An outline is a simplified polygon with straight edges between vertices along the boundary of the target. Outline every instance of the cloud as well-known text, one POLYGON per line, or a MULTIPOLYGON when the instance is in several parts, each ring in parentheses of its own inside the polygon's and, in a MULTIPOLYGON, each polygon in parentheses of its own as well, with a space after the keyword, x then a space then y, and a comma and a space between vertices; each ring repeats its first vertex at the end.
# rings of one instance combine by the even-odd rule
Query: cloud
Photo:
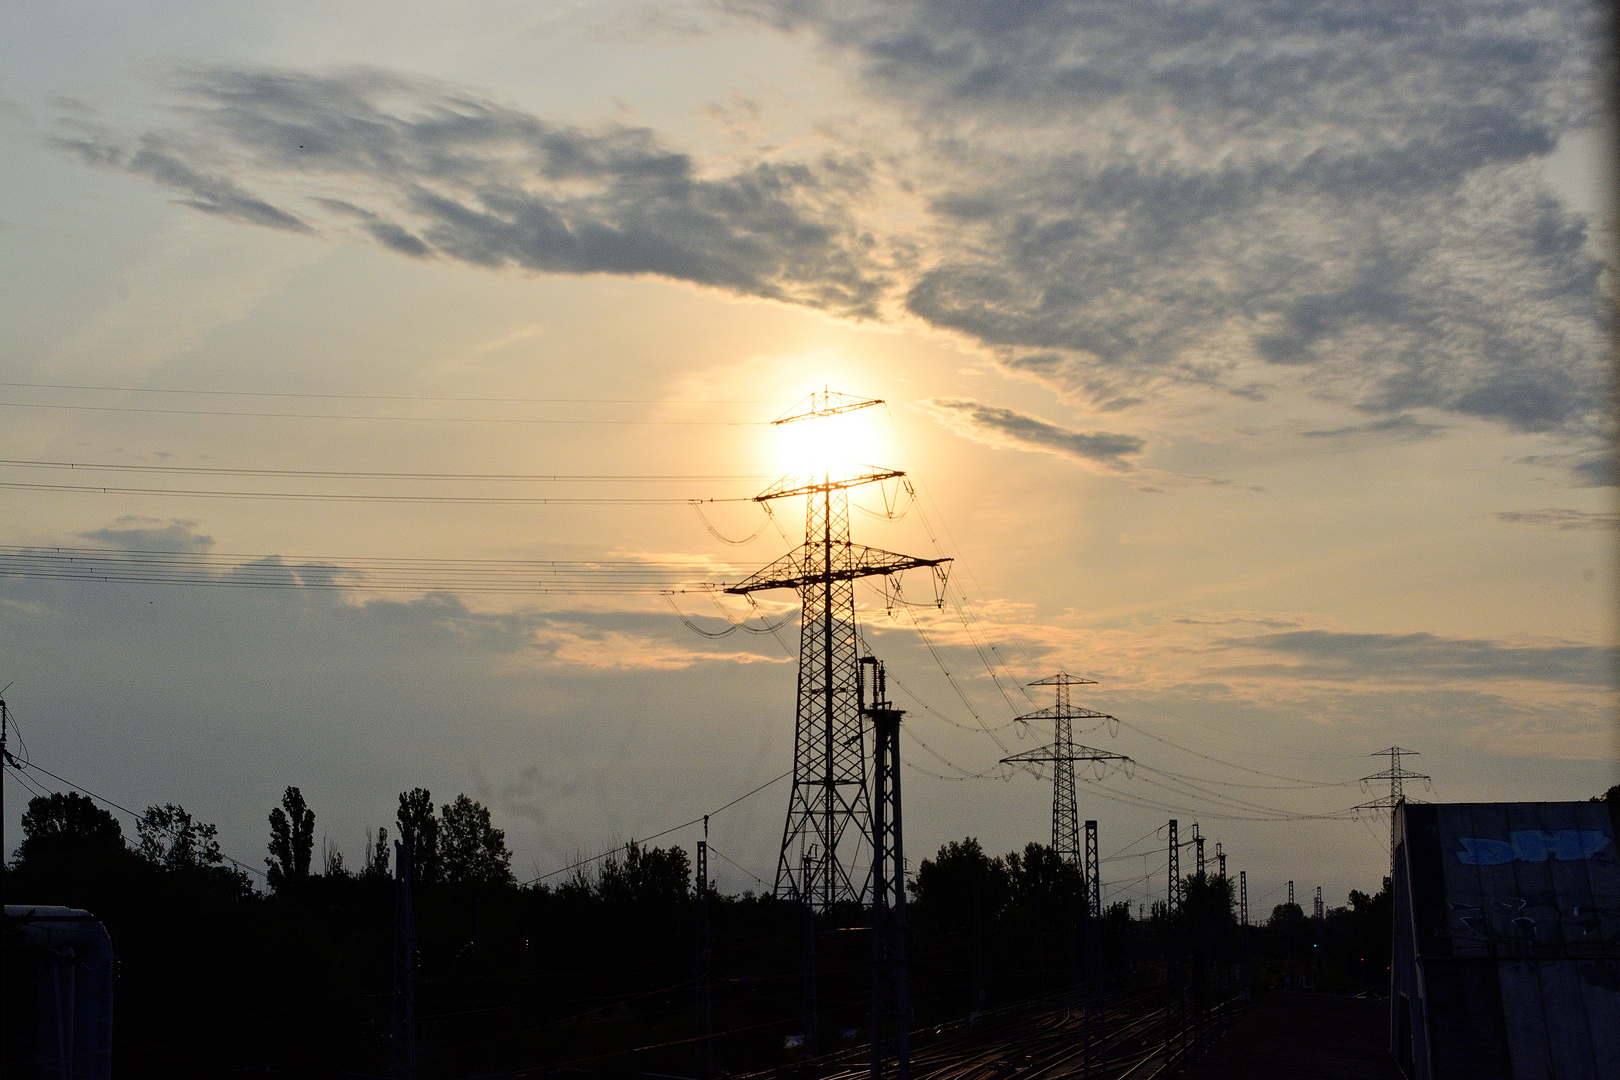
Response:
POLYGON ((1434 437, 1446 429, 1446 425, 1435 424, 1422 421, 1406 413, 1398 413, 1374 421, 1331 429, 1304 431, 1302 435, 1309 438, 1340 438, 1366 434, 1389 435, 1405 441, 1418 441, 1434 437))
POLYGON ((72 115, 63 120, 56 142, 92 164, 125 169, 185 193, 187 205, 253 224, 307 232, 312 226, 249 189, 282 187, 302 194, 330 213, 357 221, 379 244, 414 258, 436 255, 480 266, 573 274, 654 274, 747 295, 780 299, 854 315, 872 315, 884 282, 846 212, 867 179, 859 160, 748 161, 726 173, 709 174, 688 154, 669 148, 650 129, 610 124, 590 130, 550 122, 461 88, 368 68, 319 75, 278 68, 190 67, 176 72, 172 86, 187 128, 120 137, 72 115))
POLYGON ((1145 446, 1144 441, 1136 436, 1103 432, 1088 433, 1075 431, 1023 413, 966 399, 932 398, 919 403, 920 408, 962 436, 985 445, 1045 452, 1102 465, 1117 471, 1129 471, 1134 465, 1129 459, 1141 453, 1145 446))
POLYGON ((1620 471, 1616 467, 1615 455, 1611 452, 1606 452, 1577 461, 1571 468, 1580 486, 1595 487, 1615 486, 1620 483, 1620 471))
MULTIPOLYGON (((1322 630, 1297 630, 1230 640, 1217 648, 1256 651, 1284 658, 1286 663, 1266 667, 1275 674, 1333 681, 1449 682, 1517 680, 1610 688, 1620 683, 1620 648, 1559 642, 1545 645, 1517 645, 1480 639, 1447 638, 1427 633, 1399 634, 1346 632, 1322 630)), ((1254 675, 1259 669, 1249 667, 1237 669, 1254 675)))
POLYGON ((1606 12, 1578 0, 1525 9, 1446 0, 1397 14, 1377 5, 1148 2, 854 5, 828 0, 732 0, 727 6, 778 30, 805 31, 855 74, 878 114, 911 129, 903 147, 794 160, 761 150, 713 169, 645 127, 561 125, 459 87, 369 68, 319 74, 263 67, 185 68, 173 80, 179 127, 125 137, 98 133, 80 109, 63 119, 59 141, 93 164, 131 170, 179 191, 197 209, 278 229, 316 228, 284 205, 319 205, 399 254, 556 274, 647 274, 869 318, 903 312, 984 346, 1005 366, 1099 409, 1128 409, 1182 386, 1259 399, 1286 386, 1367 411, 1368 425, 1319 434, 1415 438, 1432 430, 1408 418, 1415 409, 1483 419, 1515 431, 1558 433, 1586 446, 1611 437, 1613 374, 1607 359, 1614 314, 1588 219, 1548 185, 1542 164, 1562 135, 1601 122, 1606 12), (913 212, 864 215, 888 173, 918 200, 913 212))
POLYGON ((112 548, 137 551, 192 552, 207 551, 215 545, 212 537, 195 532, 197 521, 174 519, 165 524, 156 519, 140 516, 126 516, 117 519, 112 527, 81 533, 80 538, 112 548))
POLYGON ((1263 393, 1264 383, 1296 382, 1323 396, 1392 415, 1420 407, 1487 419, 1520 431, 1608 431, 1607 330, 1611 322, 1585 217, 1560 202, 1539 171, 1560 135, 1600 119, 1605 12, 1577 1, 1534 9, 1441 2, 1398 14, 1377 5, 1143 2, 995 5, 956 0, 908 5, 849 5, 827 0, 742 4, 773 25, 810 30, 834 53, 854 60, 870 93, 894 104, 924 137, 934 225, 932 257, 904 294, 913 314, 997 348, 1005 364, 1101 406, 1123 405, 1179 382, 1263 393))
POLYGON ((182 192, 181 204, 213 215, 283 231, 308 233, 313 230, 301 219, 252 194, 227 175, 205 171, 193 161, 208 155, 195 146, 158 133, 144 134, 131 145, 122 145, 113 135, 74 118, 66 126, 71 133, 60 135, 54 141, 60 147, 74 153, 88 164, 119 169, 149 178, 158 184, 182 192))
POLYGON ((1497 517, 1505 522, 1539 525, 1564 531, 1587 530, 1606 530, 1620 527, 1620 513, 1610 512, 1589 512, 1570 509, 1549 508, 1535 511, 1503 511, 1497 513, 1497 517))

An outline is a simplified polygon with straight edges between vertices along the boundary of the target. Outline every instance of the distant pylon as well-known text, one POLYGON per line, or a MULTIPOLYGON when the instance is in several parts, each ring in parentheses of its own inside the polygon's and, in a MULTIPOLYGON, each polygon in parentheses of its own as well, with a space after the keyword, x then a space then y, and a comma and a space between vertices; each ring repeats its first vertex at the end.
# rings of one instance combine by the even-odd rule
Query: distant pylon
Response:
POLYGON ((1061 673, 1028 685, 1055 687, 1055 704, 1018 717, 1021 722, 1052 720, 1054 727, 1053 744, 1002 759, 1003 764, 1026 764, 1049 763, 1053 765, 1054 795, 1052 817, 1052 845, 1060 859, 1084 873, 1074 768, 1076 761, 1129 761, 1126 756, 1075 744, 1073 737, 1073 722, 1080 719, 1116 720, 1108 714, 1071 705, 1069 687, 1076 685, 1095 685, 1096 681, 1061 673))
POLYGON ((1397 804, 1404 799, 1404 780, 1423 780, 1426 784, 1432 782, 1432 777, 1405 769, 1401 765, 1401 755, 1419 756, 1419 752, 1395 746, 1369 755, 1388 757, 1391 763, 1388 768, 1362 778, 1363 785, 1380 780, 1388 780, 1390 784, 1389 795, 1358 806, 1357 809, 1385 808, 1392 811, 1397 804))
POLYGON ((1388 812, 1390 816, 1390 848, 1392 873, 1394 857, 1394 809, 1405 799, 1403 783, 1407 780, 1423 780, 1426 786, 1432 784, 1432 777, 1404 769, 1401 763, 1402 755, 1419 756, 1418 752, 1396 746, 1392 746, 1369 756, 1381 756, 1390 758, 1390 767, 1360 779, 1364 789, 1374 781, 1388 780, 1390 785, 1389 794, 1355 806, 1351 811, 1365 811, 1388 812))
MULTIPOLYGON (((870 811, 864 727, 857 698, 858 652, 853 583, 857 578, 892 575, 914 567, 942 567, 949 559, 919 559, 851 543, 848 494, 849 488, 904 476, 902 471, 864 466, 858 476, 836 476, 827 468, 819 475, 783 477, 753 499, 760 503, 803 495, 808 500, 804 544, 725 591, 737 595, 784 588, 796 589, 802 605, 792 792, 779 856, 774 892, 778 898, 805 900, 824 913, 840 902, 865 902, 870 886, 868 827, 870 811), (818 881, 801 880, 805 856, 813 848, 819 852, 818 881)), ((826 390, 816 393, 772 423, 780 425, 836 415, 883 403, 826 390)))

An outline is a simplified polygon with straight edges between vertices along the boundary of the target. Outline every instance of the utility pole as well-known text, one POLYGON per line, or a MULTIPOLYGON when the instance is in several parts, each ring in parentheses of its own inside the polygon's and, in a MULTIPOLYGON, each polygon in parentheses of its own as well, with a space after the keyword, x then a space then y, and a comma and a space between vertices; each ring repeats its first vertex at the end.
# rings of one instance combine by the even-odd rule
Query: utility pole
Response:
POLYGON ((970 1010, 970 1022, 984 1007, 986 999, 984 984, 982 921, 981 882, 975 879, 972 889, 973 948, 972 963, 972 1004, 970 1010))
POLYGON ((1293 879, 1287 882, 1287 894, 1288 898, 1287 902, 1290 907, 1296 906, 1295 901, 1295 887, 1293 879))
POLYGON ((1107 1077, 1107 1037, 1103 987, 1104 977, 1102 946, 1102 909, 1100 897, 1100 867, 1097 820, 1087 820, 1085 824, 1086 940, 1085 954, 1088 998, 1086 1013, 1087 1036, 1085 1058, 1085 1075, 1092 1076, 1093 1057, 1092 1046, 1096 1048, 1097 1075, 1107 1077))
POLYGON ((708 815, 704 816, 704 839, 697 842, 696 868, 697 888, 695 910, 697 994, 696 1003, 696 1068, 698 1080, 713 1080, 713 1041, 711 975, 712 963, 709 922, 708 831, 708 815))
POLYGON ((803 1048, 806 1058, 814 1057, 817 1052, 817 1031, 819 1004, 817 995, 814 910, 812 893, 815 851, 813 847, 802 857, 800 881, 803 887, 799 897, 803 916, 803 1002, 804 1016, 803 1048))
POLYGON ((1168 880, 1167 913, 1172 919, 1181 913, 1183 899, 1183 887, 1179 869, 1179 856, 1178 823, 1177 819, 1170 819, 1168 825, 1168 880))
POLYGON ((1313 989, 1320 993, 1324 960, 1323 956, 1325 940, 1325 924, 1324 909, 1321 885, 1315 888, 1313 918, 1315 934, 1314 963, 1315 973, 1313 983, 1313 989))
POLYGON ((416 1080, 416 1022, 415 1011, 417 949, 412 890, 414 871, 411 847, 400 841, 395 841, 394 989, 393 1004, 392 1074, 394 1080, 416 1080))
POLYGON ((887 700, 885 670, 874 657, 861 657, 861 674, 869 666, 873 669, 872 702, 865 703, 865 679, 860 679, 859 711, 872 722, 874 747, 872 818, 873 878, 872 931, 871 1080, 884 1080, 886 1058, 891 1047, 896 1060, 896 1080, 910 1080, 909 1033, 910 1007, 907 980, 904 919, 906 895, 901 796, 900 721, 904 713, 887 700), (884 1036, 885 1027, 892 1027, 893 1036, 884 1036))
MULTIPOLYGON (((819 476, 785 476, 753 498, 758 503, 799 496, 807 498, 804 544, 724 592, 739 595, 790 587, 800 594, 801 620, 793 780, 774 888, 776 897, 814 902, 825 913, 841 902, 865 902, 870 876, 863 859, 870 817, 863 727, 858 698, 858 645, 853 584, 857 578, 892 575, 917 567, 942 568, 950 559, 921 559, 851 543, 848 492, 853 487, 905 477, 902 471, 864 466, 858 476, 835 476, 828 468, 819 476), (810 847, 820 848, 822 882, 795 882, 794 874, 810 847)), ((771 423, 778 425, 806 422, 883 404, 826 390, 814 394, 771 423)))
POLYGON ((1246 870, 1240 870, 1239 876, 1240 959, 1242 971, 1242 992, 1246 997, 1250 992, 1250 966, 1249 915, 1246 870))
POLYGON ((9 730, 9 711, 4 699, 0 697, 0 1080, 4 1080, 8 1072, 7 1057, 9 1030, 6 1002, 6 978, 7 974, 6 931, 8 926, 5 906, 7 866, 5 854, 4 829, 4 785, 5 769, 12 762, 6 746, 9 730))
POLYGON ((1168 1070, 1173 1060, 1173 1042, 1179 1040, 1184 1051, 1186 1036, 1186 1006, 1184 989, 1181 984, 1178 922, 1182 911, 1183 885, 1180 873, 1178 819, 1170 819, 1168 823, 1168 891, 1166 903, 1165 960, 1167 990, 1166 1037, 1164 1050, 1165 1070, 1168 1070))
POLYGON ((1222 850, 1222 844, 1218 841, 1215 846, 1216 850, 1216 857, 1218 868, 1218 875, 1223 881, 1226 877, 1226 858, 1222 850))
POLYGON ((1202 887, 1206 876, 1204 838, 1201 834, 1199 824, 1194 821, 1193 826, 1193 842, 1195 846, 1196 877, 1202 887))
POLYGON ((1111 715, 1072 705, 1069 687, 1079 685, 1096 685, 1096 681, 1061 673, 1029 684, 1033 687, 1051 686, 1055 688, 1055 704, 1018 717, 1021 722, 1051 720, 1054 727, 1053 744, 1002 759, 1002 763, 1018 765, 1052 764, 1054 789, 1052 820, 1052 846, 1061 860, 1083 872, 1074 766, 1075 762, 1129 761, 1127 757, 1076 744, 1072 738, 1075 720, 1117 720, 1111 715))

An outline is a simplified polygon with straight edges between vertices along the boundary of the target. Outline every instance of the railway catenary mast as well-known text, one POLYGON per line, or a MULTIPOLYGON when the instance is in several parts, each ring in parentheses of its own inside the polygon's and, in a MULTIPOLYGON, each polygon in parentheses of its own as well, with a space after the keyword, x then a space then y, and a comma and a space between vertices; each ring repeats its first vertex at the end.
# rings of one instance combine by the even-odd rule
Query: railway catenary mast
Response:
MULTIPOLYGON (((854 603, 854 580, 865 577, 893 575, 916 567, 942 567, 949 559, 923 559, 851 543, 848 492, 852 487, 904 477, 903 471, 865 465, 853 476, 839 476, 828 467, 816 475, 788 475, 767 488, 753 500, 760 503, 798 496, 806 497, 805 540, 798 548, 724 591, 736 595, 790 587, 800 594, 801 616, 793 780, 774 887, 776 897, 805 900, 822 912, 841 902, 865 902, 871 889, 867 833, 871 812, 864 727, 858 698, 859 656, 854 603), (818 853, 815 882, 801 870, 811 849, 818 853)), ((772 424, 802 423, 882 404, 882 400, 858 398, 825 389, 813 394, 772 424)))

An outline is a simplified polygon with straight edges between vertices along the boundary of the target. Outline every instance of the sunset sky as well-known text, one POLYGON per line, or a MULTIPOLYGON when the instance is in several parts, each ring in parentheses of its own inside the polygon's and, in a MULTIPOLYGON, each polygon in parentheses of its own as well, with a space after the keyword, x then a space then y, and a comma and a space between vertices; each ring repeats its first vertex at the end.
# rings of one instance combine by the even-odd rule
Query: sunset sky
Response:
MULTIPOLYGON (((885 401, 846 423, 867 461, 907 471, 915 489, 859 490, 856 541, 956 563, 941 607, 926 573, 858 591, 865 637, 904 688, 908 856, 972 834, 994 853, 1050 836, 1050 782, 996 766, 1051 734, 1011 723, 1050 700, 1020 686, 1063 669, 1099 681, 1076 700, 1124 721, 1078 737, 1139 764, 1081 785, 1081 816, 1100 820, 1107 900, 1163 896, 1161 825, 1171 815, 1220 841, 1264 914, 1290 877, 1336 904, 1383 873, 1387 820, 1331 816, 1384 793, 1355 784, 1398 742, 1441 800, 1584 799, 1618 781, 1612 167, 1603 9, 1587 4, 937 3, 550 3, 280 4, 6 3, 0 44, 1 555, 37 546, 208 553, 201 578, 224 585, 237 565, 279 559, 305 587, 265 589, 0 577, 0 676, 33 762, 126 807, 176 802, 218 826, 227 853, 262 866, 269 808, 294 783, 351 864, 409 786, 488 802, 526 879, 710 812, 791 765, 796 636, 792 595, 763 594, 758 609, 703 593, 492 594, 418 573, 390 592, 376 560, 591 560, 644 565, 673 580, 735 582, 799 542, 803 504, 746 501, 815 450, 767 423, 821 386, 885 401)), ((736 892, 772 878, 788 793, 784 781, 714 817, 721 887, 736 892)), ((30 791, 6 776, 7 848, 30 791)))

